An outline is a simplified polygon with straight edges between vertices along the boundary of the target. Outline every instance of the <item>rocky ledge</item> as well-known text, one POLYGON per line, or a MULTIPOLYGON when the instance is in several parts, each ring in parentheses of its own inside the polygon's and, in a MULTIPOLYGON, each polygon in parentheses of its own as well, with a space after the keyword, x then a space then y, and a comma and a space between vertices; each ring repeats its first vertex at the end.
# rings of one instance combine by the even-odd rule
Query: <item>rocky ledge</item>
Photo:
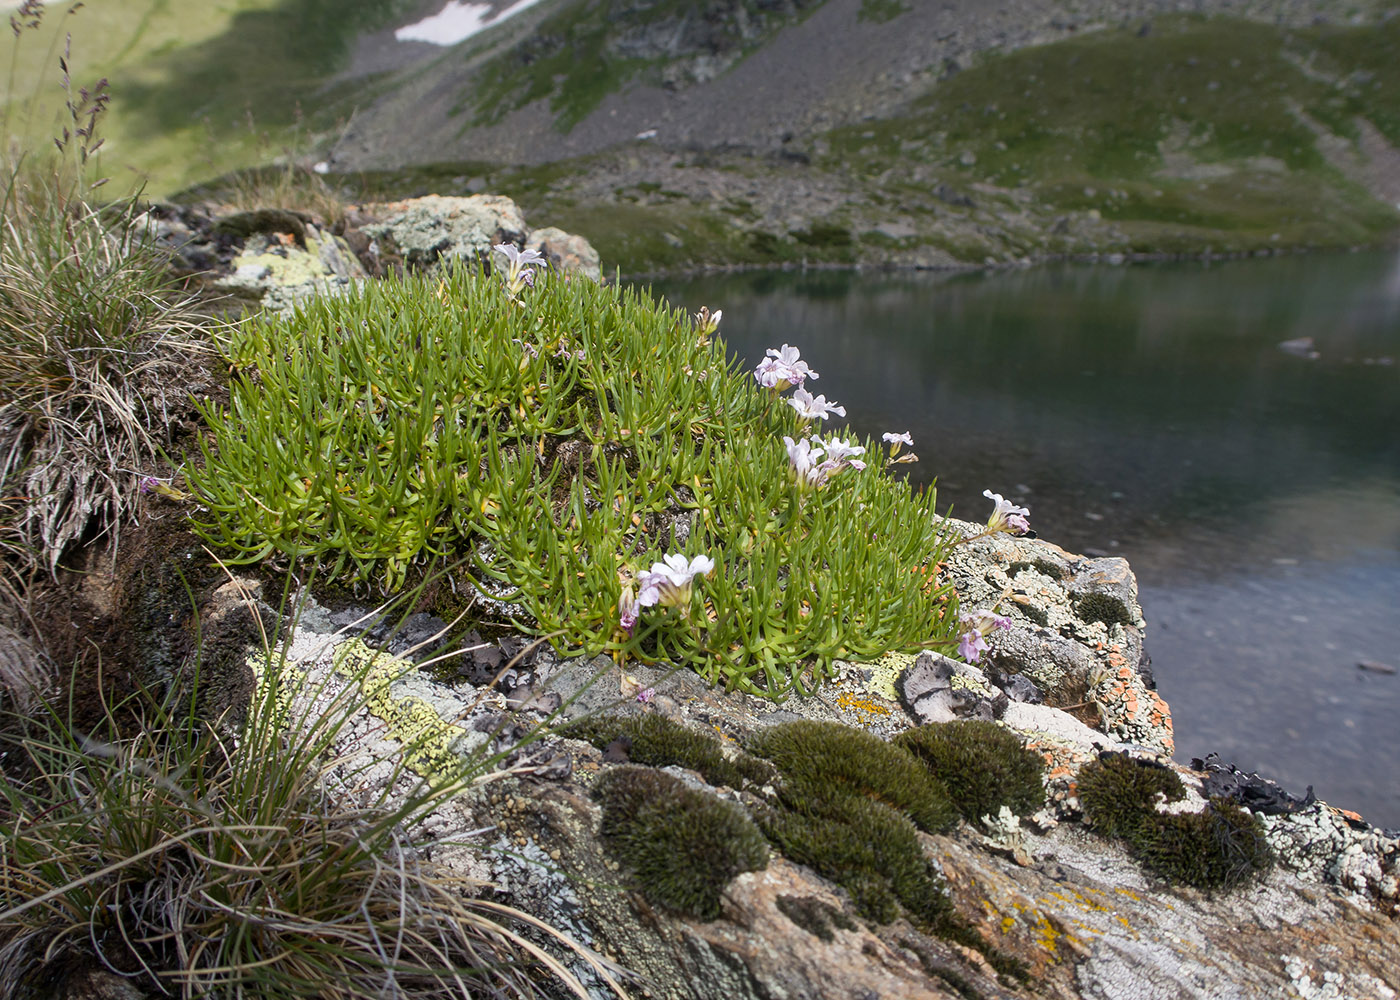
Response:
POLYGON ((452 261, 489 262, 492 246, 503 244, 539 251, 554 269, 600 281, 599 256, 587 239, 553 227, 531 228, 510 197, 482 194, 461 197, 428 196, 399 201, 349 206, 341 219, 331 224, 303 212, 269 208, 232 213, 216 205, 152 205, 142 220, 152 241, 169 253, 175 274, 194 278, 211 292, 286 312, 314 295, 338 293, 363 280, 410 268, 429 269, 452 261))
MULTIPOLYGON (((686 668, 571 658, 509 636, 489 644, 471 633, 444 647, 445 623, 423 612, 392 628, 355 606, 305 599, 279 684, 307 678, 325 695, 357 683, 365 705, 348 724, 339 749, 357 792, 409 787, 411 776, 449 773, 462 757, 496 755, 472 792, 422 821, 423 852, 430 861, 483 879, 502 901, 523 909, 634 973, 633 995, 672 998, 1153 998, 1400 997, 1400 839, 1343 810, 1289 793, 1217 760, 1174 763, 1170 711, 1153 690, 1135 579, 1124 560, 1080 557, 1041 540, 978 536, 978 526, 953 522, 967 539, 948 564, 966 609, 997 606, 1010 621, 977 666, 926 653, 839 665, 839 676, 811 698, 775 703, 713 689, 686 668)), ((221 588, 201 616, 212 631, 245 617, 253 582, 221 588)), ((599 998, 611 994, 582 967, 574 968, 599 998)))

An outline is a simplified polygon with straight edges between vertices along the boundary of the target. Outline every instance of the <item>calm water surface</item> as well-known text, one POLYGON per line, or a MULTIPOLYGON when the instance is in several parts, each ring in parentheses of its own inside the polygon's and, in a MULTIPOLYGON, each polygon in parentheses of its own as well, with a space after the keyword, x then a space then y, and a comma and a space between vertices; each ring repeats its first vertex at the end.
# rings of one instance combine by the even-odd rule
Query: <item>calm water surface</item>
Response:
POLYGON ((795 344, 822 377, 813 389, 847 406, 852 429, 863 434, 911 430, 922 462, 910 468, 915 482, 937 481, 940 506, 977 521, 986 517, 985 487, 1024 502, 1040 535, 1075 551, 1127 556, 1138 576, 1158 686, 1173 708, 1180 760, 1215 751, 1239 764, 1363 813, 1381 826, 1400 827, 1400 677, 1357 669, 1363 659, 1400 667, 1400 256, 1360 254, 1124 267, 1069 265, 995 274, 897 276, 841 273, 728 275, 657 283, 654 290, 677 306, 723 308, 722 332, 731 348, 752 367, 768 347, 795 344), (1279 342, 1311 336, 1318 358, 1280 350, 1279 342))

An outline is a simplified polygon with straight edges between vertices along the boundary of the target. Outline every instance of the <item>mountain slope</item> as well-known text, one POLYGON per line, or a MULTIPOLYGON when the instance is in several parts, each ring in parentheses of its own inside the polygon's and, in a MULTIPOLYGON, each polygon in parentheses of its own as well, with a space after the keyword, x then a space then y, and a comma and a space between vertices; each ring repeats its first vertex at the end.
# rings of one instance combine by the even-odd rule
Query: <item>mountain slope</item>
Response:
POLYGON ((1226 15, 1265 24, 1305 28, 1317 20, 1375 22, 1399 8, 1394 2, 1342 4, 1319 0, 1198 0, 1081 0, 1070 5, 1056 0, 904 2, 900 0, 564 0, 542 10, 528 27, 514 22, 497 36, 464 44, 417 73, 413 81, 362 107, 331 160, 345 169, 371 169, 450 159, 473 159, 504 163, 538 163, 597 152, 654 128, 661 144, 715 149, 736 146, 768 152, 844 124, 893 114, 934 91, 952 74, 976 64, 984 55, 1073 38, 1098 28, 1125 26, 1140 31, 1158 17, 1186 10, 1226 15))
MULTIPOLYGON (((598 107, 588 114, 542 97, 490 123, 450 81, 455 57, 441 59, 415 81, 412 116, 387 93, 382 110, 361 115, 334 153, 337 166, 421 164, 376 172, 370 181, 392 194, 488 186, 594 240, 608 265, 637 271, 784 262, 949 266, 1061 255, 1266 252, 1286 248, 1372 244, 1394 237, 1400 185, 1400 18, 1378 8, 1355 24, 1314 23, 1319 4, 1220 5, 1257 19, 1169 14, 1146 19, 1122 13, 1174 4, 1083 4, 1117 20, 1094 31, 1038 2, 974 14, 955 3, 920 6, 878 22, 869 17, 870 0, 829 0, 789 22, 713 78, 667 89, 698 56, 690 51, 639 69, 613 93, 594 86, 598 107), (459 112, 444 125, 433 110, 451 101, 459 112), (922 66, 934 52, 954 61, 922 66)), ((459 54, 470 79, 487 79, 518 58, 518 46, 459 54)), ((562 10, 605 10, 583 1, 562 10)))

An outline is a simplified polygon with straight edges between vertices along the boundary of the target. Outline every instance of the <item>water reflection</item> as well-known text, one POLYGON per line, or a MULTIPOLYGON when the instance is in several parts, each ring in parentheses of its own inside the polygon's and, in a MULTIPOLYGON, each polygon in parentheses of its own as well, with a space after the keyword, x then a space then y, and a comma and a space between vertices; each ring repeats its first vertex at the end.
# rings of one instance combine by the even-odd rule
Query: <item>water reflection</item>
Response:
POLYGON ((922 462, 906 469, 919 485, 937 478, 940 506, 979 520, 986 513, 981 491, 988 486, 1028 505, 1041 535, 1076 550, 1126 555, 1139 575, 1163 692, 1175 707, 1183 756, 1230 748, 1239 759, 1400 826, 1400 753, 1393 720, 1400 714, 1400 677, 1353 677, 1360 657, 1400 664, 1400 364, 1400 257, 1373 254, 1127 267, 1062 266, 999 274, 877 275, 843 273, 731 275, 662 283, 655 290, 684 308, 723 307, 725 340, 751 367, 769 346, 796 343, 822 376, 818 390, 846 405, 858 434, 911 430, 922 462), (1320 357, 1313 361, 1278 349, 1279 342, 1310 336, 1320 357), (1366 708, 1336 719, 1323 707, 1361 694, 1366 708), (1289 725, 1272 725, 1286 703, 1289 725))
MULTIPOLYGON (((1284 498, 1302 504, 1313 493, 1365 481, 1392 507, 1400 474, 1400 367, 1377 362, 1400 355, 1400 296, 1392 257, 1354 256, 1128 268, 1048 268, 1010 274, 888 277, 848 274, 728 276, 659 285, 656 290, 688 308, 706 300, 725 308, 724 334, 734 352, 751 362, 782 341, 797 342, 823 375, 820 390, 847 405, 858 433, 911 429, 924 462, 910 473, 918 484, 937 476, 941 501, 980 514, 984 485, 1014 494, 1035 507, 1035 520, 1065 544, 1082 548, 1132 547, 1210 522, 1221 535, 1244 529, 1284 498), (1322 357, 1312 362, 1277 349, 1280 340, 1311 335, 1322 357)), ((1400 551, 1400 534, 1391 518, 1362 547, 1400 551)), ((1192 570, 1232 569, 1237 552, 1201 552, 1192 570)), ((1298 544, 1351 547, 1353 533, 1329 537, 1325 528, 1296 540, 1298 544)))

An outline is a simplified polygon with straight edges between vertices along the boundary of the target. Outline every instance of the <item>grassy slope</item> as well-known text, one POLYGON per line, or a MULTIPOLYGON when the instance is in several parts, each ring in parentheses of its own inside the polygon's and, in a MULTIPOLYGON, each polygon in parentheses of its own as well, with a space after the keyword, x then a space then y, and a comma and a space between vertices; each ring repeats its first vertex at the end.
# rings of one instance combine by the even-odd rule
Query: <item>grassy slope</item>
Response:
POLYGON ((325 95, 318 90, 343 61, 358 33, 378 27, 416 3, 412 0, 105 0, 64 19, 61 4, 52 6, 38 32, 25 32, 13 51, 14 83, 2 96, 13 108, 11 128, 46 146, 63 106, 58 63, 65 32, 71 32, 73 87, 89 86, 104 75, 111 80, 112 106, 101 132, 107 139, 102 170, 120 182, 146 180, 149 191, 159 194, 232 169, 265 161, 294 145, 309 146, 315 132, 334 128, 337 116, 350 112, 349 94, 325 95), (299 122, 299 104, 305 100, 308 120, 299 122))
POLYGON ((1383 52, 1400 52, 1400 18, 1378 28, 1293 31, 1244 22, 1179 18, 1163 20, 1145 38, 1120 29, 994 58, 947 81, 905 116, 832 134, 830 162, 871 180, 914 161, 933 162, 952 182, 1030 188, 1036 201, 1059 212, 1096 211, 1119 226, 1134 250, 1187 250, 1207 245, 1244 250, 1274 241, 1289 245, 1367 242, 1394 227, 1395 216, 1329 166, 1296 108, 1342 135, 1355 135, 1354 116, 1367 116, 1394 143, 1400 143, 1400 70, 1383 52))

